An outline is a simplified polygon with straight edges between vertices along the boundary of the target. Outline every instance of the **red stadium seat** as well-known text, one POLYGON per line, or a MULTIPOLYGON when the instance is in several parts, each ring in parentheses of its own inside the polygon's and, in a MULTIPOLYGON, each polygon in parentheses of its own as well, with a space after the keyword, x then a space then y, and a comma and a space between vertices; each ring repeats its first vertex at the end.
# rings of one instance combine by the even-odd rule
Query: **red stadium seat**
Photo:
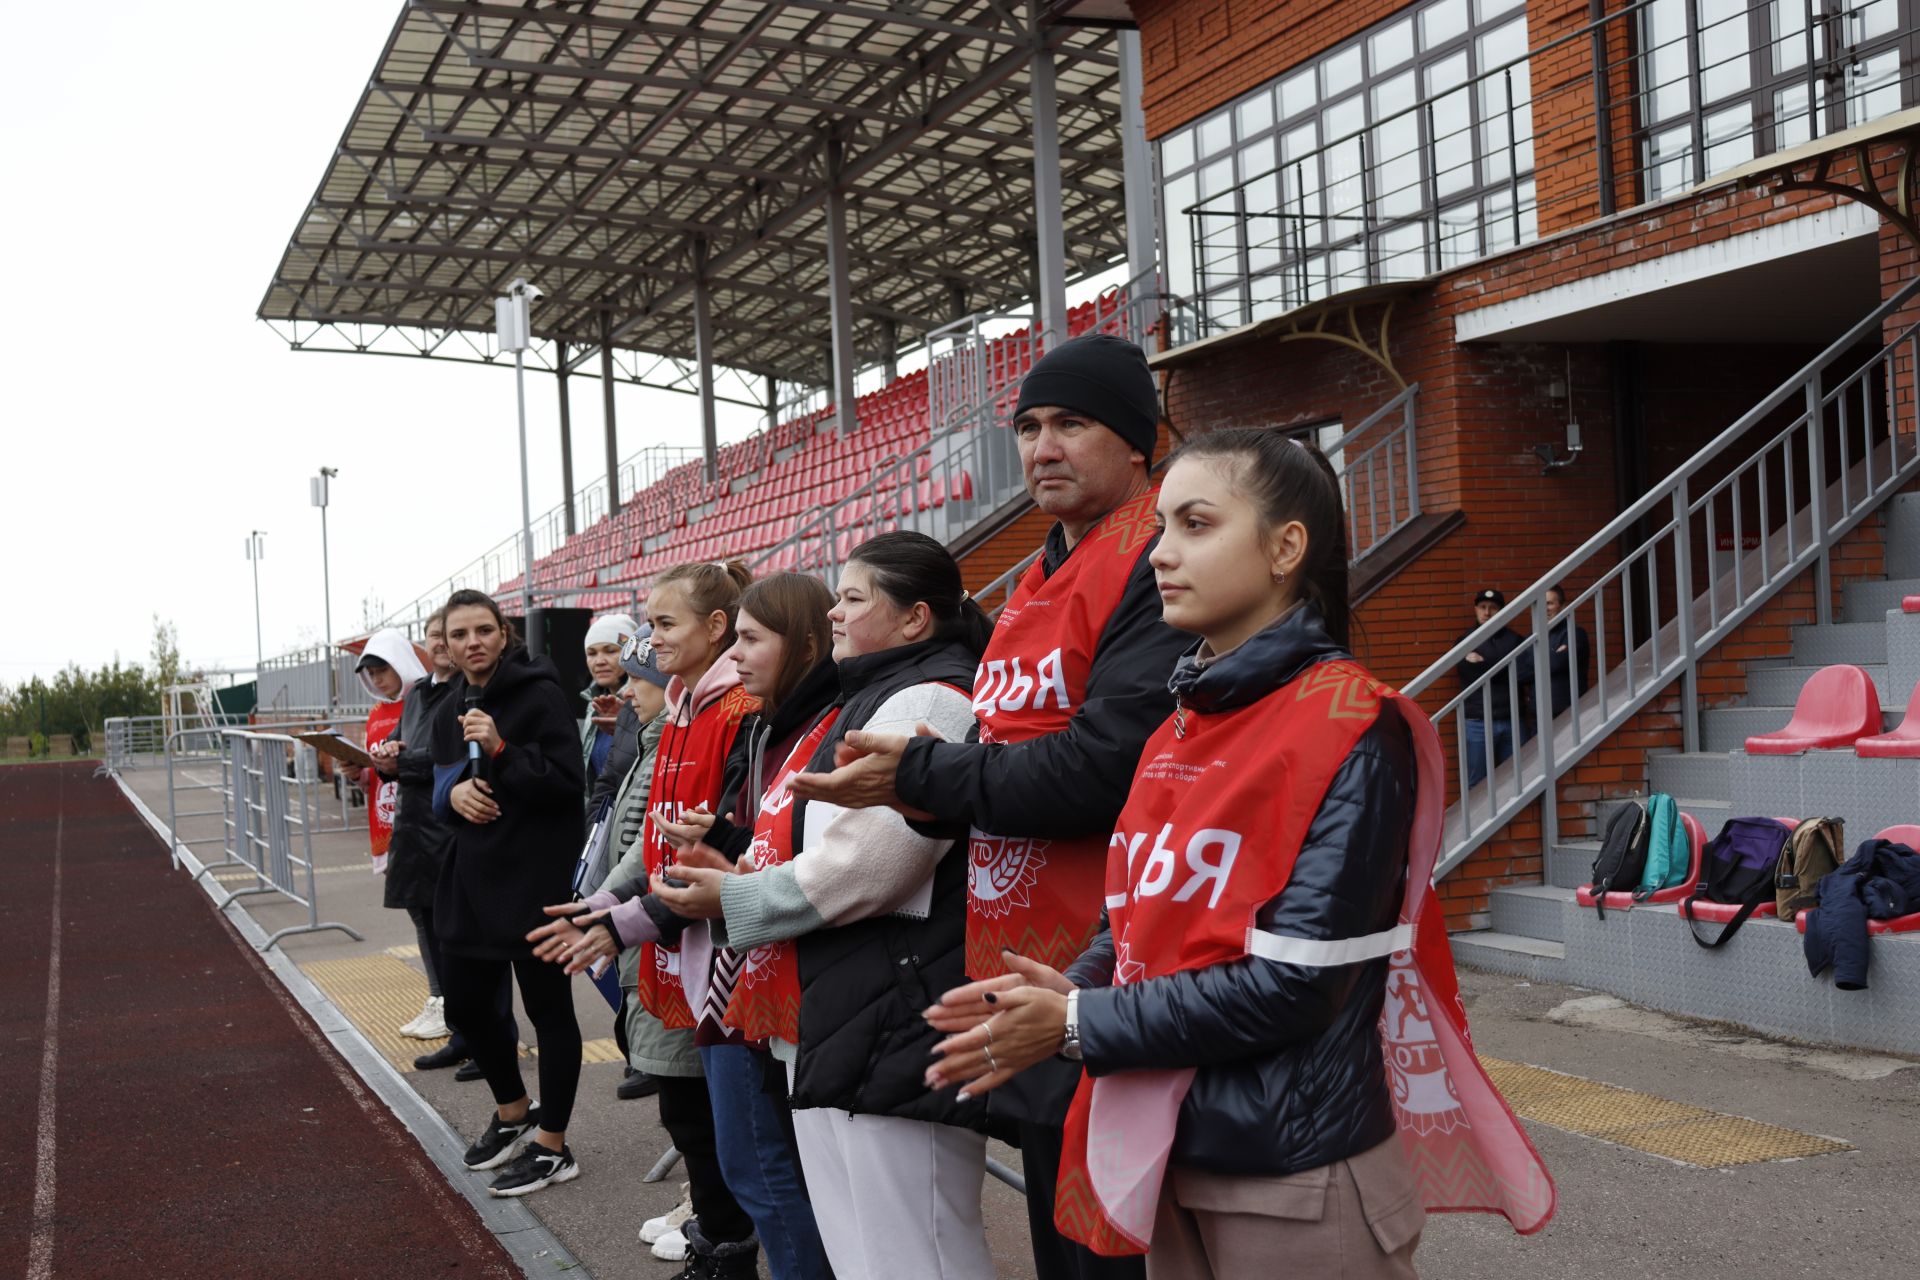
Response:
POLYGON ((1863 758, 1920 758, 1920 683, 1915 683, 1901 723, 1892 731, 1858 739, 1855 744, 1856 754, 1863 758))
MULTIPOLYGON (((1885 920, 1868 920, 1868 934, 1920 932, 1920 911, 1885 920)), ((1872 838, 1890 840, 1920 851, 1920 825, 1902 824, 1885 828, 1872 838)), ((1811 908, 1800 913, 1795 925, 1800 933, 1806 934, 1808 919, 1816 909, 1811 908)))
POLYGON ((1904 596, 1902 603, 1903 612, 1911 614, 1920 612, 1920 595, 1904 596))
MULTIPOLYGON (((1659 904, 1676 902, 1692 893, 1698 884, 1703 850, 1707 840, 1703 827, 1692 815, 1683 812, 1681 816, 1690 844, 1690 865, 1687 877, 1681 884, 1659 890, 1636 902, 1632 891, 1610 891, 1602 895, 1606 908, 1626 911, 1636 905, 1659 904)), ((1576 901, 1581 907, 1595 906, 1596 897, 1590 884, 1576 889, 1576 901)))
POLYGON ((1834 665, 1817 672, 1803 687, 1788 725, 1775 732, 1747 738, 1745 748, 1749 754, 1772 755, 1797 754, 1816 749, 1851 748, 1860 737, 1879 733, 1883 723, 1876 685, 1868 673, 1857 666, 1834 665))

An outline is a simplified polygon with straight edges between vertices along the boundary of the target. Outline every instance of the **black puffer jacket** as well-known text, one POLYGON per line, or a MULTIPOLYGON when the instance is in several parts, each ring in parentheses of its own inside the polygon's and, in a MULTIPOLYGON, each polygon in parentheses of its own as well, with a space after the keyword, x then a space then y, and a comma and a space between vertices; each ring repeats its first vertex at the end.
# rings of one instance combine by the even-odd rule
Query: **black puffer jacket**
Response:
MULTIPOLYGON (((585 834, 581 799, 586 789, 577 720, 552 662, 516 647, 506 652, 480 695, 478 707, 495 720, 504 748, 477 766, 501 812, 493 822, 475 825, 444 808, 454 839, 434 895, 435 926, 442 948, 451 954, 514 959, 532 954, 524 935, 547 920, 541 907, 572 898, 571 877, 585 834)), ((457 676, 433 720, 436 807, 446 806, 451 786, 471 768, 460 722, 468 685, 457 676)))
POLYGON ((587 814, 590 821, 600 819, 604 808, 611 805, 640 754, 640 737, 643 726, 632 705, 624 702, 617 714, 609 754, 598 775, 590 781, 590 791, 587 804, 587 814))
MULTIPOLYGON (((964 841, 957 841, 936 866, 928 918, 921 920, 895 914, 806 933, 795 944, 801 985, 800 1042, 792 1099, 794 1109, 825 1107, 977 1128, 985 1127, 985 1101, 957 1102, 954 1088, 930 1092, 923 1081, 933 1046, 941 1037, 921 1015, 947 991, 963 983, 967 869, 964 841)), ((917 685, 942 682, 964 692, 971 687, 977 656, 957 642, 930 641, 852 658, 839 664, 842 712, 809 765, 815 772, 832 770, 837 746, 846 733, 863 727, 891 695, 917 685)), ((794 810, 796 828, 804 827, 804 807, 794 810)))
MULTIPOLYGON (((1379 1034, 1388 960, 1328 968, 1285 964, 1254 957, 1111 988, 1113 938, 1104 930, 1067 975, 1087 991, 1078 1000, 1085 1068, 1096 1076, 1126 1069, 1199 1067, 1180 1114, 1171 1161, 1179 1166, 1241 1176, 1279 1176, 1327 1165, 1371 1149, 1395 1132, 1379 1034)), ((1260 929, 1311 939, 1355 938, 1394 927, 1402 898, 1416 774, 1410 734, 1398 714, 1386 708, 1341 765, 1311 825, 1287 886, 1257 916, 1260 929)), ((1188 655, 1174 674, 1173 689, 1186 705, 1201 713, 1246 705, 1288 684, 1313 664, 1347 656, 1328 636, 1317 610, 1305 605, 1203 670, 1188 655)))
POLYGON ((382 903, 389 908, 431 908, 440 871, 452 839, 450 829, 433 808, 434 774, 431 741, 432 716, 452 687, 452 681, 436 682, 430 677, 416 682, 405 694, 400 722, 395 736, 405 745, 396 760, 398 796, 382 903))

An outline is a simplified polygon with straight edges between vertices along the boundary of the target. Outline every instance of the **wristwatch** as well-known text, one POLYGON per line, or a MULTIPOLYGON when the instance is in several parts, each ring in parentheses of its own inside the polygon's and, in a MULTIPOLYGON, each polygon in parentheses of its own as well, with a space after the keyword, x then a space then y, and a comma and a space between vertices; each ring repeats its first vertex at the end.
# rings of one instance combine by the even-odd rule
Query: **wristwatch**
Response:
POLYGON ((1078 999, 1082 991, 1077 988, 1067 994, 1066 1000, 1065 1031, 1062 1045, 1059 1051, 1059 1056, 1077 1062, 1082 1060, 1082 1049, 1079 1032, 1078 1019, 1078 999))

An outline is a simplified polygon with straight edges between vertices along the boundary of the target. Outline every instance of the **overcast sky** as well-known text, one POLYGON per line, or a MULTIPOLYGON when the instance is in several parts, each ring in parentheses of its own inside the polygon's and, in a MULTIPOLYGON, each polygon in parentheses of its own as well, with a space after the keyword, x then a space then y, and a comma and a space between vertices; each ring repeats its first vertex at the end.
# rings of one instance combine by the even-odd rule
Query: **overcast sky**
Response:
MULTIPOLYGON (((176 623, 184 657, 205 666, 252 666, 255 652, 253 585, 243 547, 250 528, 269 531, 259 590, 267 655, 322 634, 320 522, 306 481, 323 464, 340 468, 329 510, 334 630, 344 636, 358 626, 367 595, 398 606, 514 532, 520 519, 512 372, 436 361, 292 352, 253 314, 401 8, 400 0, 330 0, 324 5, 207 0, 188 5, 109 2, 30 6, 11 11, 8 72, 0 81, 0 242, 9 248, 0 334, 9 384, 0 416, 0 592, 10 624, 0 631, 0 683, 147 654, 155 613, 176 623)), ((692 398, 622 386, 617 409, 622 457, 652 443, 698 444, 697 408, 692 398)), ((561 501, 556 395, 552 376, 529 377, 531 477, 535 515, 561 501)), ((604 474, 598 382, 575 378, 572 397, 576 484, 604 474)), ((721 439, 737 439, 758 427, 752 412, 721 405, 721 439)))

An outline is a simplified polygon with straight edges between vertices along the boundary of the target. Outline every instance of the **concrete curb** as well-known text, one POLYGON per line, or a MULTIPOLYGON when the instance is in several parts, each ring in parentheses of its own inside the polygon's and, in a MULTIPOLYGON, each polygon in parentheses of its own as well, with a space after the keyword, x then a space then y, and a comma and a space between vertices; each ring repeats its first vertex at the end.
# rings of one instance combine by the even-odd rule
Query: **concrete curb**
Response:
POLYGON ((216 911, 252 946, 333 1047, 374 1094, 384 1102, 456 1190, 462 1194, 526 1276, 538 1279, 558 1275, 590 1277, 587 1270, 521 1200, 488 1195, 462 1163, 466 1144, 280 948, 265 949, 268 935, 246 913, 229 914, 223 909, 232 901, 211 878, 202 878, 203 865, 190 849, 176 843, 172 831, 116 773, 111 774, 117 787, 207 894, 216 911))

